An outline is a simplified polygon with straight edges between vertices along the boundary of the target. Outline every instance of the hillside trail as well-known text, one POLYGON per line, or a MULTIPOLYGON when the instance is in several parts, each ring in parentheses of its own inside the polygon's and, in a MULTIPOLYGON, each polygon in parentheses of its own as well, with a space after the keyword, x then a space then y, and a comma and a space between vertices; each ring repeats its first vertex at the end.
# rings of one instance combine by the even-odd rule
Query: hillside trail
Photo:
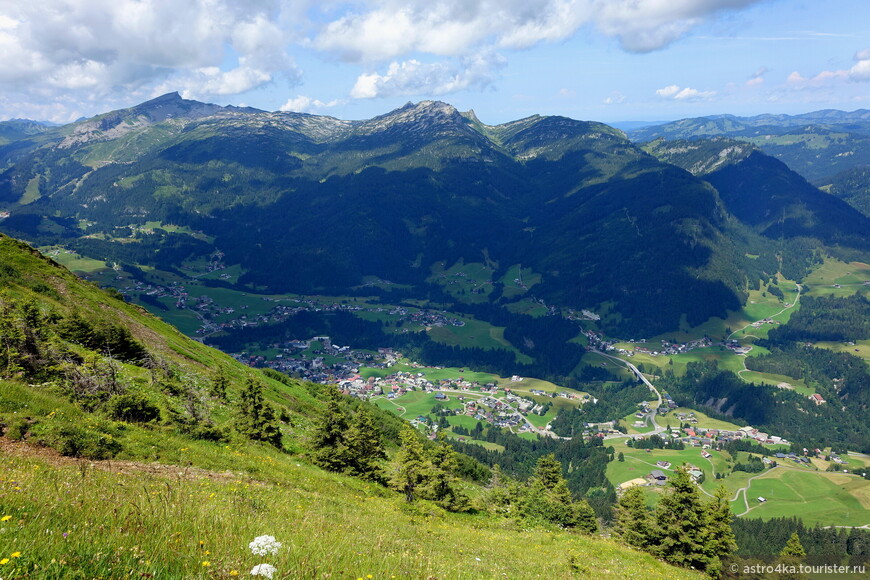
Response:
POLYGON ((139 475, 146 474, 178 480, 209 480, 217 482, 229 482, 243 480, 250 483, 256 483, 249 476, 228 471, 222 472, 213 471, 190 466, 140 462, 136 461, 107 459, 103 460, 94 460, 64 456, 53 449, 26 442, 16 442, 0 436, 0 456, 37 459, 55 467, 73 467, 83 471, 94 469, 121 475, 139 475))

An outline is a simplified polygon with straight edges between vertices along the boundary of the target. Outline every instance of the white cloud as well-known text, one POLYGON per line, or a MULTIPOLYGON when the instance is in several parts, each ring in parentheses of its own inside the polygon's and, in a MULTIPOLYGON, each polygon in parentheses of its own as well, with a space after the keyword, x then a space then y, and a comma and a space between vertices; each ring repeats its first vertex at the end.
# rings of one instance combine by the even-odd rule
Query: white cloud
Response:
POLYGON ((791 73, 787 78, 787 86, 796 89, 827 89, 837 82, 842 81, 865 82, 870 81, 870 49, 864 49, 854 55, 855 64, 847 70, 830 70, 822 71, 811 77, 805 77, 796 71, 791 73))
POLYGON ((614 91, 607 97, 601 102, 608 105, 613 104, 623 104, 626 100, 626 96, 617 91, 614 91))
POLYGON ((370 0, 358 10, 331 21, 311 38, 311 46, 335 53, 343 59, 354 62, 372 62, 395 59, 416 51, 443 56, 457 56, 482 46, 516 49, 528 48, 542 42, 558 42, 575 34, 584 27, 592 26, 605 35, 617 38, 624 49, 633 52, 647 52, 663 48, 718 12, 743 8, 762 0, 442 0, 370 0))
POLYGON ((688 87, 682 88, 677 85, 670 85, 663 88, 656 90, 656 94, 664 98, 685 101, 692 101, 709 99, 716 95, 716 91, 701 91, 688 87))
POLYGON ((401 62, 392 62, 383 75, 376 72, 360 75, 351 91, 350 96, 357 99, 406 95, 442 95, 470 88, 483 89, 493 81, 498 71, 505 63, 503 57, 494 53, 483 53, 470 58, 463 59, 457 63, 449 62, 423 63, 414 59, 401 62))
POLYGON ((760 85, 764 83, 764 76, 769 70, 767 67, 763 66, 758 69, 755 72, 745 83, 746 86, 756 86, 760 85))
POLYGON ((656 94, 663 97, 667 98, 675 96, 680 90, 680 87, 677 85, 670 85, 663 88, 656 90, 656 94))
POLYGON ((276 0, 192 0, 179 3, 165 0, 4 0, 0 20, 0 79, 6 93, 20 93, 35 100, 58 98, 58 90, 69 91, 81 102, 121 95, 146 94, 163 85, 198 96, 237 94, 269 82, 279 76, 294 82, 300 74, 286 49, 294 31, 279 19, 284 4, 276 0))
POLYGON ((325 102, 302 95, 297 95, 297 97, 289 99, 285 104, 281 106, 279 110, 287 112, 311 112, 334 107, 343 103, 341 100, 334 100, 325 102))

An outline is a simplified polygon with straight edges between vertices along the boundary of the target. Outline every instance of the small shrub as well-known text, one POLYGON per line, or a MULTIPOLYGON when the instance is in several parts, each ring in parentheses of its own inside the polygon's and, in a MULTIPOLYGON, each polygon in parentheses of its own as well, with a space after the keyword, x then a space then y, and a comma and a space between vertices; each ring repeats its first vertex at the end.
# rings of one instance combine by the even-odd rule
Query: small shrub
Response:
POLYGON ((20 441, 24 440, 30 430, 31 424, 29 420, 25 418, 22 418, 11 421, 9 424, 5 434, 10 440, 20 441))
POLYGON ((79 457, 98 460, 111 458, 121 450, 121 445, 112 435, 98 431, 87 429, 80 426, 66 423, 56 423, 48 425, 34 433, 37 443, 55 449, 64 456, 79 457))
POLYGON ((116 420, 134 423, 146 423, 160 419, 160 409, 147 398, 141 394, 135 393, 126 393, 113 396, 104 404, 104 409, 108 416, 116 420))

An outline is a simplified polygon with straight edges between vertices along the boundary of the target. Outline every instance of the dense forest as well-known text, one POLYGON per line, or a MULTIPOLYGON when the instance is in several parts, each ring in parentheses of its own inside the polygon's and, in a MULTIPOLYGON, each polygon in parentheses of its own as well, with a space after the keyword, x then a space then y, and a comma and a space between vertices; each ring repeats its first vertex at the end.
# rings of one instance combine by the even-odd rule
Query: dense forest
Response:
POLYGON ((608 522, 612 517, 612 507, 616 500, 615 490, 605 476, 606 465, 613 457, 613 448, 605 448, 598 437, 585 442, 581 436, 571 440, 559 440, 547 438, 539 438, 533 441, 524 439, 508 431, 491 427, 485 428, 480 423, 470 433, 473 437, 503 446, 505 451, 488 450, 480 444, 452 441, 455 449, 490 467, 497 465, 506 473, 521 480, 531 477, 537 462, 540 458, 551 453, 562 463, 569 488, 576 497, 587 499, 599 517, 608 522))
POLYGON ((778 555, 785 545, 792 533, 797 533, 807 555, 812 557, 812 562, 821 563, 842 564, 847 559, 857 564, 865 562, 870 554, 870 531, 858 529, 811 527, 806 525, 797 517, 765 519, 735 518, 732 527, 738 547, 737 555, 746 558, 760 557, 778 555))
POLYGON ((791 318, 787 324, 771 330, 769 334, 768 343, 779 344, 800 341, 852 341, 870 338, 870 300, 859 293, 849 297, 822 297, 806 296, 801 299, 801 307, 791 318))

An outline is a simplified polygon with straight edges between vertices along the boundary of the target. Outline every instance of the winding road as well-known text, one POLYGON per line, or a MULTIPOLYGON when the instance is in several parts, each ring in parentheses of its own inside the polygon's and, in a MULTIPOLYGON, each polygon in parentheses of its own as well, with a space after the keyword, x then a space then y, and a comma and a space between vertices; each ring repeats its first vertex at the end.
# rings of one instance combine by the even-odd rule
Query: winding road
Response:
POLYGON ((607 435, 604 439, 629 438, 633 438, 644 437, 663 432, 666 428, 658 425, 655 418, 657 409, 662 405, 663 400, 661 395, 657 388, 639 371, 635 365, 618 357, 604 353, 596 349, 591 350, 600 355, 618 362, 624 365, 636 375, 657 397, 657 401, 654 409, 644 417, 647 421, 651 422, 654 428, 653 431, 637 435, 620 434, 622 435, 607 435))

